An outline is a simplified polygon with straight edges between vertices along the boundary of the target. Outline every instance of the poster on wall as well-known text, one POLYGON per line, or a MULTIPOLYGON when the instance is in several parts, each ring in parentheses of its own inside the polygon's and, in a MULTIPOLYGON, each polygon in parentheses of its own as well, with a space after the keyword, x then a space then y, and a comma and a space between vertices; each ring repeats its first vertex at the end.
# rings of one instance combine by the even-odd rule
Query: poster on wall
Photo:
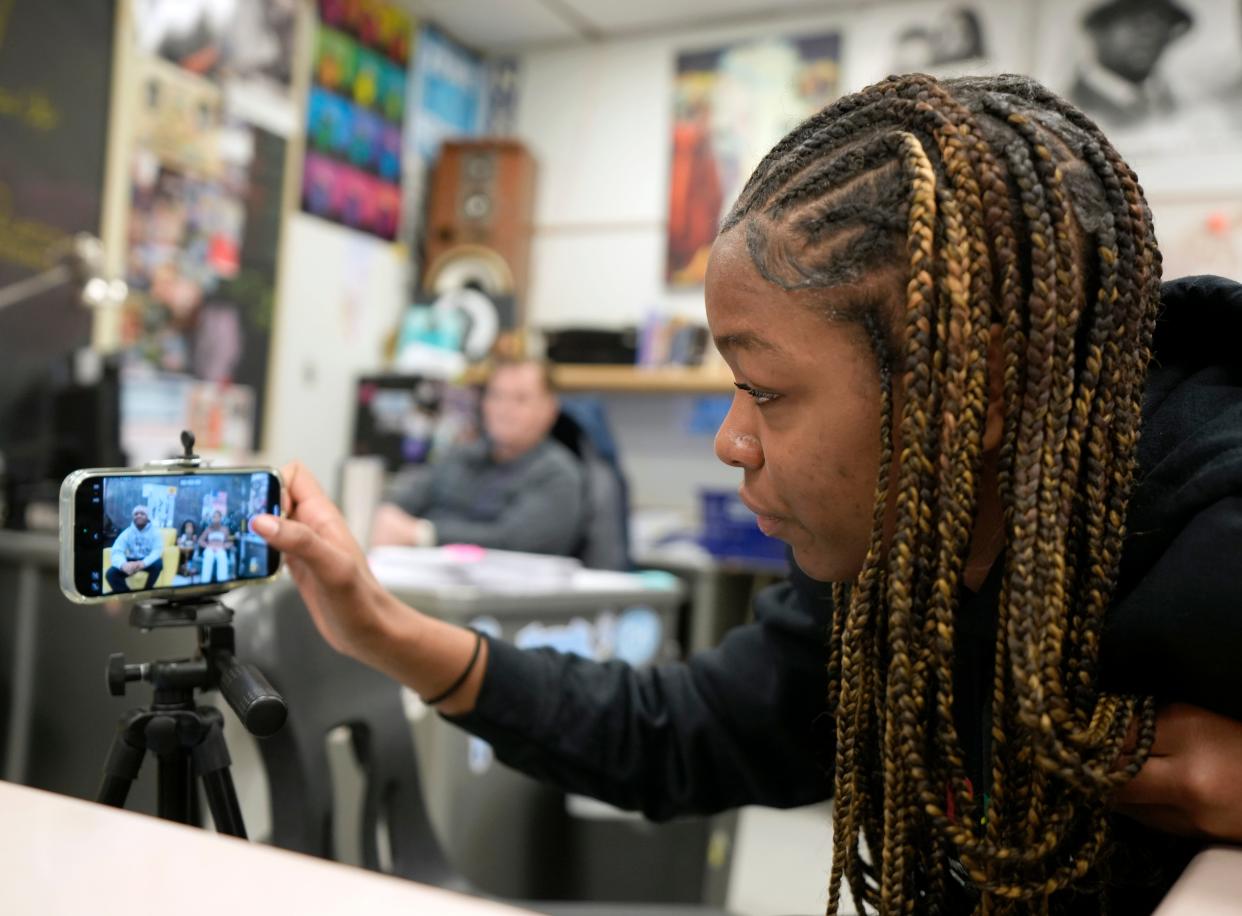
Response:
POLYGON ((228 98, 231 113, 283 135, 291 135, 297 119, 292 93, 292 71, 299 0, 133 0, 135 43, 140 53, 169 61, 186 71, 205 78, 222 87, 228 98))
POLYGON ((855 89, 877 82, 890 74, 920 72, 940 77, 1031 71, 1030 37, 1034 21, 1035 5, 1001 0, 924 0, 920 2, 888 5, 862 10, 851 21, 850 40, 856 46, 876 50, 856 60, 848 88, 855 89))
POLYGON ((308 213, 390 240, 396 239, 401 211, 402 128, 406 107, 407 66, 411 50, 412 22, 404 12, 382 0, 319 0, 320 23, 316 36, 311 88, 307 104, 307 152, 303 172, 302 207, 308 213))
MULTIPOLYGON (((227 116, 222 87, 160 56, 143 57, 136 68, 138 100, 134 120, 126 265, 126 277, 133 294, 122 319, 122 341, 131 359, 153 371, 208 383, 223 392, 235 388, 250 406, 243 447, 235 436, 220 446, 240 454, 258 445, 262 425, 274 303, 286 139, 263 128, 227 116)), ((183 398, 183 415, 189 417, 191 403, 183 398)), ((130 429, 122 428, 123 439, 133 440, 130 429)))
POLYGON ((724 211, 735 200, 750 173, 765 153, 790 129, 840 94, 840 35, 835 32, 819 35, 760 39, 720 48, 678 54, 676 68, 667 247, 666 280, 674 286, 702 284, 708 253, 724 211))
POLYGON ((404 213, 411 215, 403 229, 403 237, 411 246, 412 251, 418 251, 416 233, 422 221, 414 216, 424 213, 428 179, 444 139, 478 136, 484 125, 488 83, 488 70, 479 56, 450 38, 433 25, 426 23, 419 27, 411 70, 410 110, 405 126, 404 213))
POLYGON ((1242 139, 1242 6, 1235 0, 1049 0, 1041 6, 1036 75, 1095 119, 1123 155, 1183 150, 1210 141, 1235 143, 1242 139))

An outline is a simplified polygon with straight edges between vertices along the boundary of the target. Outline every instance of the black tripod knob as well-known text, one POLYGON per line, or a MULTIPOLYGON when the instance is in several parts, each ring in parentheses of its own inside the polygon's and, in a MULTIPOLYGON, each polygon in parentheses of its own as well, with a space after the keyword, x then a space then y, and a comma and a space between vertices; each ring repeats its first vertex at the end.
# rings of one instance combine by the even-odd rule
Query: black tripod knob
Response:
POLYGON ((126 690, 125 685, 129 682, 139 681, 143 679, 145 665, 126 665, 124 653, 114 653, 109 656, 107 671, 107 681, 110 693, 114 696, 123 696, 126 690))

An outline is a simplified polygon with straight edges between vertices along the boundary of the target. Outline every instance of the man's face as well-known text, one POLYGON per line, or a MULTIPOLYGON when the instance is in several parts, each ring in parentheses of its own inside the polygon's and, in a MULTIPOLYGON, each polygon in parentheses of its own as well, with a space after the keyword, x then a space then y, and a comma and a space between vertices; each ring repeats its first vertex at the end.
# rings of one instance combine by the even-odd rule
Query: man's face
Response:
POLYGON ((147 513, 142 510, 136 510, 133 514, 133 524, 140 530, 145 529, 149 521, 147 513))
POLYGON ((1100 29, 1095 38, 1099 60, 1102 65, 1131 82, 1140 83, 1149 77, 1169 44, 1179 34, 1159 11, 1142 11, 1129 14, 1100 29))
POLYGON ((483 424, 488 437, 496 449, 516 456, 530 450, 544 440, 555 421, 557 410, 557 400, 545 387, 540 369, 537 365, 524 363, 499 368, 490 380, 482 401, 483 424))

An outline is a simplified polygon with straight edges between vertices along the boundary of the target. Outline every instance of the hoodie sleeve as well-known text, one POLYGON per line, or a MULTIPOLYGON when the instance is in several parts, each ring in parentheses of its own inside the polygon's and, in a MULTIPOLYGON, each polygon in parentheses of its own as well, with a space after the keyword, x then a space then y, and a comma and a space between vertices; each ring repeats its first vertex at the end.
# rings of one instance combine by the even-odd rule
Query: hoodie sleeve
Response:
POLYGON ((475 710, 450 720, 491 743, 502 762, 565 790, 586 794, 660 821, 680 814, 706 814, 750 803, 789 808, 829 797, 831 720, 824 708, 826 690, 825 647, 831 609, 821 590, 783 583, 764 590, 756 600, 754 623, 733 629, 717 648, 695 654, 689 661, 638 670, 619 662, 600 663, 545 649, 523 651, 501 641, 490 641, 487 672, 475 710))
POLYGON ((131 526, 123 530, 113 543, 111 550, 111 566, 118 569, 122 568, 127 561, 127 551, 128 543, 134 530, 131 526))
POLYGON ((1101 642, 1101 680, 1109 690, 1155 695, 1158 699, 1191 703, 1242 720, 1242 577, 1237 573, 1242 557, 1242 495, 1220 499, 1194 516, 1141 575, 1134 587, 1110 610, 1101 642))

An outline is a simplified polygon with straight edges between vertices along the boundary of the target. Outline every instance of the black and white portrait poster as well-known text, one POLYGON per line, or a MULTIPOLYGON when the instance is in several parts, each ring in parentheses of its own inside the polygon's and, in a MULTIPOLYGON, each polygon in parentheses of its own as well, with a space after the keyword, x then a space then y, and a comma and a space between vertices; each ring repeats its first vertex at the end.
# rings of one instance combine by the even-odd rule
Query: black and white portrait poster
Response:
POLYGON ((1034 23, 1033 4, 996 0, 922 0, 899 4, 883 4, 859 13, 849 32, 850 47, 858 56, 849 67, 851 83, 858 88, 891 74, 921 72, 941 77, 1029 71, 1032 63, 1030 40, 1034 23))
POLYGON ((1242 2, 1238 0, 1046 0, 1040 6, 1036 75, 1089 114, 1125 155, 1187 150, 1233 138, 1242 140, 1242 2))

